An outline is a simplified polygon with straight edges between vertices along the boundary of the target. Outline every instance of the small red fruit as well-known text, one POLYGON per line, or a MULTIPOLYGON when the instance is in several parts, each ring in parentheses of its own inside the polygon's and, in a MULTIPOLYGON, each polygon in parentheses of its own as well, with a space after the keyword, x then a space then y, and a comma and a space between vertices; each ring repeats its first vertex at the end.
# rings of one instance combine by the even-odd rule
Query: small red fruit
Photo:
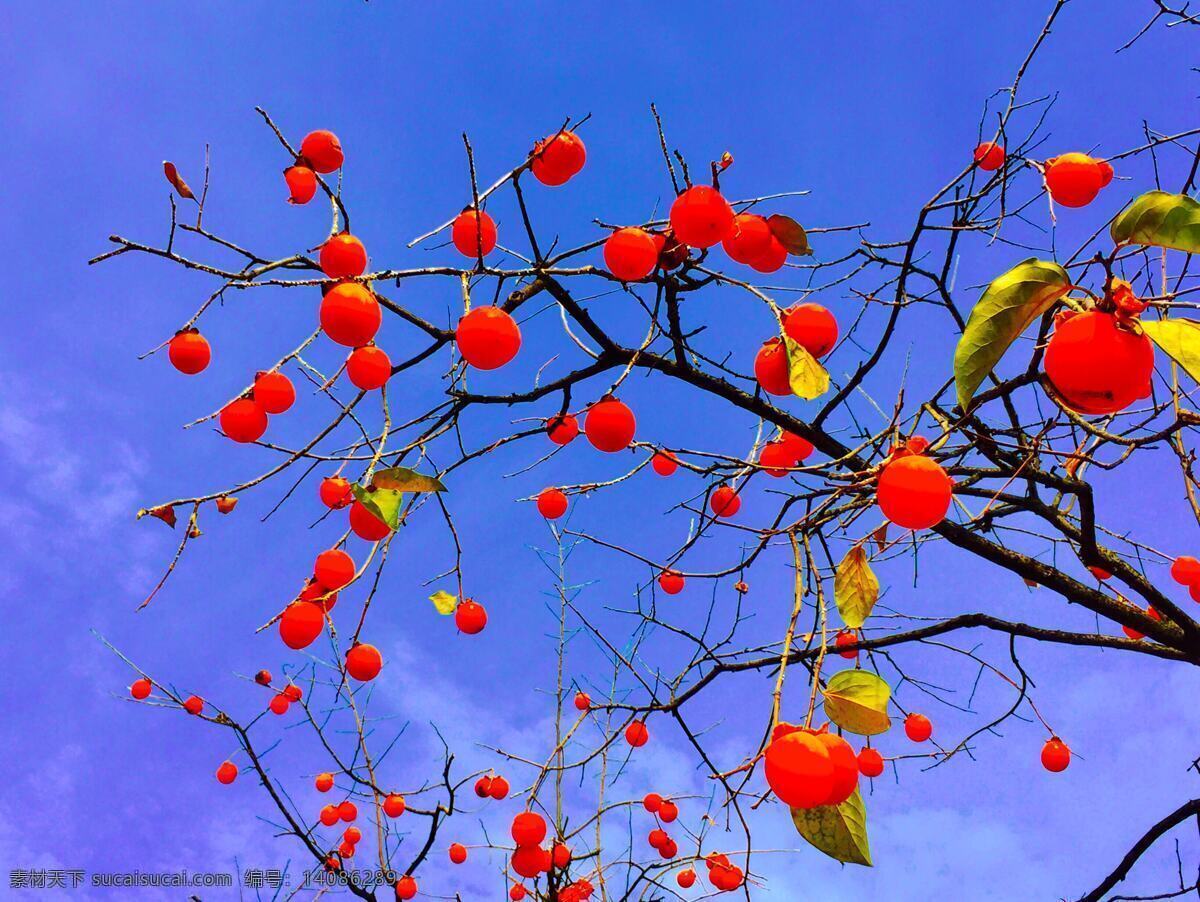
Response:
POLYGON ((448 854, 451 862, 455 864, 461 864, 467 860, 467 851, 466 847, 459 843, 455 842, 449 846, 448 854))
POLYGON ((675 858, 678 853, 678 844, 672 839, 668 838, 667 842, 660 846, 658 850, 662 859, 667 860, 671 860, 675 858))
POLYGON ((1045 161, 1044 176, 1047 189, 1054 201, 1063 206, 1075 208, 1085 206, 1091 202, 1102 188, 1109 184, 1113 176, 1112 167, 1106 161, 1098 160, 1081 153, 1068 153, 1045 161))
POLYGON ((332 826, 338 822, 339 818, 337 806, 331 805, 326 805, 321 810, 319 814, 319 818, 322 824, 327 827, 332 826))
POLYGON ((707 248, 721 242, 731 234, 734 224, 734 213, 729 204, 715 188, 698 184, 681 193, 673 202, 670 212, 670 221, 674 234, 679 241, 692 247, 707 248))
POLYGON ((334 778, 332 773, 326 772, 317 775, 314 782, 316 790, 323 793, 328 791, 334 786, 334 778))
POLYGON ((168 357, 170 362, 179 372, 189 375, 194 375, 204 370, 211 362, 211 348, 207 340, 194 328, 177 333, 170 341, 168 347, 168 357))
POLYGON ((682 888, 687 889, 694 885, 696 878, 696 873, 694 869, 689 868, 680 871, 676 876, 677 883, 682 888))
POLYGON ((1105 569, 1097 566, 1090 566, 1087 568, 1096 579, 1103 582, 1111 578, 1112 574, 1105 569))
POLYGON ((530 811, 526 811, 515 815, 511 825, 511 836, 518 846, 525 845, 531 846, 540 844, 547 834, 547 826, 545 820, 540 814, 530 811))
POLYGON ((257 373, 253 388, 253 399, 267 414, 280 414, 285 412, 294 404, 296 397, 294 386, 286 375, 277 371, 270 371, 257 373))
POLYGON ((543 517, 549 520, 557 519, 564 515, 568 506, 567 496, 560 490, 556 488, 546 488, 537 497, 536 505, 539 512, 543 517))
POLYGON ((582 169, 586 161, 586 148, 582 140, 573 132, 564 130, 537 142, 532 155, 531 169, 534 176, 541 183, 548 186, 557 186, 562 185, 582 169))
POLYGON ((358 813, 356 805, 351 800, 345 800, 337 806, 338 815, 341 820, 348 823, 352 822, 357 819, 358 813))
POLYGON ((238 498, 222 495, 215 499, 215 504, 219 512, 224 515, 232 512, 236 506, 238 498))
POLYGON ((839 332, 837 322, 832 313, 820 304, 811 303, 796 304, 786 311, 783 318, 785 333, 804 348, 815 358, 819 359, 829 353, 837 343, 839 332))
POLYGON ((418 889, 418 885, 415 879, 410 876, 406 875, 397 880, 395 891, 397 898, 405 902, 412 899, 416 896, 418 889))
POLYGON ((651 792, 646 795, 643 799, 643 806, 646 811, 650 813, 658 813, 661 807, 663 800, 660 794, 651 792))
POLYGON ((308 203, 315 195, 318 183, 314 171, 307 166, 295 165, 285 170, 284 174, 289 193, 288 203, 295 205, 302 205, 308 203))
POLYGON ((878 751, 870 747, 864 747, 857 756, 857 763, 859 771, 862 775, 871 778, 877 777, 883 772, 884 766, 883 758, 878 751))
POLYGON ((660 820, 665 823, 672 823, 678 818, 678 808, 676 804, 669 800, 663 800, 660 806, 658 813, 660 820))
POLYGON ((183 707, 186 712, 192 715, 198 715, 202 712, 204 705, 204 701, 199 696, 191 695, 183 703, 183 707))
POLYGON ((491 779, 488 794, 493 800, 501 800, 507 797, 510 790, 509 782, 502 776, 496 776, 491 779))
POLYGON ((574 697, 574 705, 577 710, 582 711, 586 711, 590 710, 591 704, 590 696, 586 693, 582 691, 578 691, 574 697))
POLYGON ((1121 327, 1113 314, 1093 310, 1059 318, 1046 346, 1044 364, 1047 377, 1067 405, 1081 413, 1095 415, 1111 414, 1122 410, 1145 395, 1153 372, 1154 358, 1153 346, 1146 334, 1138 334, 1121 327))
POLYGON ((651 234, 640 228, 626 227, 613 232, 605 242, 603 252, 606 267, 618 279, 625 282, 641 280, 651 274, 657 266, 659 254, 658 246, 651 234))
POLYGON ((324 294, 320 309, 320 325, 328 337, 337 344, 354 348, 366 345, 374 338, 382 322, 382 310, 374 295, 364 286, 356 282, 340 282, 324 294))
POLYGON ((151 694, 152 688, 152 684, 150 680, 146 678, 139 678, 132 683, 130 687, 130 694, 135 699, 142 700, 146 698, 151 694))
POLYGON ((571 858, 571 851, 569 847, 562 843, 555 843, 552 849, 552 861, 554 868, 561 870, 566 868, 570 862, 571 858))
MULTIPOLYGON (((840 649, 854 645, 859 641, 853 630, 840 630, 835 637, 835 646, 840 649)), ((838 652, 843 658, 852 659, 856 659, 859 655, 859 651, 856 647, 852 649, 838 652)))
POLYGON ((460 213, 452 223, 452 241, 457 250, 465 256, 471 258, 478 258, 481 254, 485 256, 495 249, 498 235, 495 221, 485 212, 477 213, 473 210, 467 209, 460 213))
POLYGON ((678 467, 678 462, 674 455, 670 452, 665 450, 656 451, 651 461, 651 465, 655 473, 664 477, 668 477, 674 474, 678 467))
POLYGON ((517 354, 521 346, 521 332, 514 319, 502 309, 492 306, 482 306, 472 310, 461 319, 456 330, 456 340, 459 351, 468 364, 482 370, 493 370, 510 362, 517 354))
POLYGON ((362 839, 362 832, 357 826, 350 826, 344 831, 343 836, 344 841, 352 846, 357 844, 362 839))
POLYGON ((456 625, 459 630, 469 635, 479 634, 485 627, 487 622, 487 613, 485 607, 470 599, 465 599, 456 607, 454 616, 456 625))
POLYGON ((663 571, 658 578, 658 583, 663 592, 669 595, 673 595, 677 594, 683 590, 685 583, 685 578, 680 574, 674 571, 663 571))
POLYGON ((361 276, 366 269, 368 260, 365 247, 359 239, 346 232, 331 236, 321 247, 319 254, 319 261, 322 271, 332 279, 351 278, 361 276))
POLYGON ((1200 583, 1200 560, 1192 556, 1184 555, 1176 558, 1173 562, 1170 571, 1172 579, 1180 585, 1191 586, 1200 583))
POLYGON ((786 261, 788 253, 786 247, 772 234, 764 251, 759 255, 749 261, 749 265, 758 272, 767 274, 776 272, 783 266, 786 261))
POLYGON ((649 737, 649 733, 648 729, 643 721, 634 721, 628 725, 625 731, 625 738, 629 745, 636 748, 645 745, 649 737))
POLYGON ((1045 743, 1041 752, 1041 762, 1046 770, 1057 773, 1066 769, 1070 762, 1071 754, 1068 746, 1055 736, 1045 743))
POLYGON ((1005 158, 1005 147, 993 142, 983 142, 976 147, 973 154, 974 161, 982 171, 993 171, 1000 168, 1004 164, 1005 158))
POLYGON ((756 355, 754 362, 754 372, 756 380, 767 394, 779 396, 792 395, 788 357, 784 342, 779 338, 772 338, 762 344, 756 355))
POLYGON ((474 790, 477 796, 481 798, 486 798, 490 796, 490 789, 492 781, 491 777, 484 775, 479 778, 475 783, 474 790))
POLYGON ((740 497, 732 487, 721 485, 710 495, 709 506, 714 515, 718 517, 732 517, 739 511, 741 504, 740 497))
POLYGON ((346 373, 351 383, 361 390, 372 390, 380 388, 388 382, 392 373, 392 365, 388 355, 381 349, 372 345, 357 348, 349 356, 346 363, 346 373))
POLYGON ((784 431, 781 435, 779 439, 789 450, 789 451, 798 463, 805 461, 812 453, 814 449, 813 445, 805 439, 791 432, 784 431))
POLYGON ((655 828, 648 833, 647 841, 652 848, 659 849, 671 841, 668 834, 660 828, 655 828))
POLYGON ((636 419, 631 409, 626 405, 609 394, 588 408, 585 418, 585 432, 588 440, 596 449, 609 453, 618 452, 628 447, 636 431, 636 419))
POLYGON ((557 445, 564 446, 570 443, 579 433, 579 428, 576 418, 569 413, 564 415, 551 417, 546 424, 546 431, 551 441, 557 445))
POLYGON ((859 775, 857 758, 850 745, 841 737, 832 733, 822 732, 815 735, 825 747, 833 767, 833 774, 828 795, 822 805, 837 805, 847 800, 857 787, 859 775))
POLYGON ((355 500, 349 510, 349 522, 351 530, 360 538, 370 542, 378 542, 388 537, 392 532, 391 527, 359 501, 355 500))
POLYGON ((723 247, 729 257, 739 263, 748 264, 761 257, 769 248, 773 235, 765 218, 759 215, 750 213, 742 213, 734 216, 732 233, 722 241, 723 247))
POLYGON ((282 693, 278 693, 272 697, 268 707, 275 715, 280 716, 286 714, 290 707, 291 702, 289 698, 282 693))
POLYGON ((943 521, 952 500, 953 482, 939 464, 924 455, 908 453, 894 458, 884 466, 877 479, 876 497, 881 510, 886 518, 900 527, 915 530, 930 528, 943 521))
POLYGON ((932 734, 932 725, 930 721, 925 715, 914 713, 908 715, 904 723, 905 734, 911 741, 920 743, 929 739, 932 734))
POLYGON ((331 610, 337 604, 338 592, 329 590, 314 579, 312 579, 305 586, 298 597, 298 601, 310 602, 315 604, 325 611, 331 610))
POLYGON ((218 768, 216 772, 216 777, 219 782, 225 785, 228 785, 234 782, 238 774, 238 767, 228 760, 222 763, 218 768))
POLYGON ((829 750, 816 734, 800 729, 778 736, 768 745, 764 756, 766 780, 772 791, 788 806, 798 808, 810 808, 825 804, 833 789, 835 768, 829 750))
POLYGON ((341 858, 345 859, 353 857, 355 850, 355 845, 347 841, 343 841, 338 848, 338 852, 341 858))
POLYGON ((406 809, 406 801, 403 795, 396 793, 389 793, 385 798, 383 804, 383 810, 386 816, 393 819, 402 816, 406 809))
POLYGON ((349 482, 340 476, 324 477, 319 488, 319 496, 322 503, 330 509, 340 509, 350 505, 354 500, 354 495, 349 482))
POLYGON ((345 587, 353 580, 355 573, 355 564, 350 555, 339 549, 331 549, 320 553, 317 557, 314 568, 314 576, 317 582, 328 590, 335 591, 345 587))
POLYGON ((256 683, 263 686, 269 686, 272 681, 272 674, 267 670, 263 669, 256 672, 255 679, 256 683))
POLYGON ((359 682, 367 682, 373 680, 380 672, 383 664, 380 652, 373 645, 362 643, 354 646, 347 652, 345 662, 347 674, 359 682))
POLYGON ((788 446, 783 441, 774 441, 764 445, 759 455, 758 465, 771 477, 780 478, 786 476, 788 470, 794 465, 795 460, 788 446))
POLYGON ((314 642, 323 632, 325 624, 325 615, 323 609, 317 604, 307 601, 297 601, 287 605, 279 621, 279 632, 282 640, 290 649, 297 650, 305 648, 314 642))
POLYGON ((340 142, 336 135, 327 130, 316 130, 305 136, 301 143, 300 154, 317 172, 324 173, 332 172, 341 167, 344 161, 344 156, 340 142))
POLYGON ((522 902, 526 896, 527 892, 524 886, 520 884, 513 884, 509 891, 509 899, 513 902, 522 902))
POLYGON ((512 869, 518 875, 529 879, 536 878, 541 872, 541 866, 543 859, 543 850, 535 845, 519 845, 512 855, 510 861, 512 869))
POLYGON ((266 412, 249 398, 240 398, 231 402, 222 409, 219 418, 220 427, 226 436, 239 443, 249 443, 257 441, 266 431, 268 420, 266 412))

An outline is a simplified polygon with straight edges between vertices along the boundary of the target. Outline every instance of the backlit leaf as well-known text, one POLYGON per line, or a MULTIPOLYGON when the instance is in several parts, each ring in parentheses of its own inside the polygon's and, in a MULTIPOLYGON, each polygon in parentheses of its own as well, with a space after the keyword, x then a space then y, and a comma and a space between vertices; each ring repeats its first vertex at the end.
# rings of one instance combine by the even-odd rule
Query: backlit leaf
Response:
POLYGON ((400 510, 402 503, 402 492, 384 488, 376 488, 372 491, 354 483, 351 488, 357 500, 394 531, 398 528, 400 510))
POLYGON ((430 600, 439 614, 445 615, 449 615, 453 613, 457 605, 457 596, 449 593, 443 590, 439 590, 430 596, 430 600))
POLYGON ((398 491, 419 492, 441 492, 446 491, 445 486, 435 477, 418 473, 411 469, 404 467, 393 467, 376 472, 372 480, 372 485, 378 488, 398 491))
POLYGON ((781 214, 775 214, 767 218, 768 226, 775 237, 787 250, 790 255, 803 256, 812 254, 804 228, 792 218, 781 214))
POLYGON ((1114 220, 1110 232, 1115 244, 1132 244, 1176 249, 1191 253, 1200 253, 1200 202, 1186 195, 1157 191, 1150 191, 1133 200, 1114 220))
POLYGON ((1142 330, 1158 347, 1178 364, 1196 381, 1200 383, 1200 322, 1183 319, 1167 319, 1163 320, 1147 320, 1140 323, 1142 330))
POLYGON ((972 310, 956 349, 954 359, 954 369, 958 403, 965 410, 980 385, 991 372, 1015 339, 1038 317, 1070 289, 1070 279, 1066 271, 1056 263, 1030 258, 992 281, 972 310))
POLYGON ((808 809, 792 808, 791 812, 793 821, 800 835, 821 852, 841 862, 872 866, 866 824, 866 812, 860 791, 856 788, 851 796, 844 802, 836 806, 820 806, 808 809))
POLYGON ((801 345, 791 338, 783 335, 789 364, 789 380, 791 389, 796 396, 806 400, 812 400, 821 396, 828 390, 830 383, 829 375, 822 365, 801 345))
POLYGON ((195 200, 194 194, 186 182, 178 173, 176 166, 172 162, 164 161, 163 166, 164 174, 168 181, 180 196, 187 199, 195 200))
POLYGON ((847 731, 859 735, 874 735, 885 732, 891 725, 887 710, 890 697, 890 687, 879 677, 870 671, 851 669, 836 673, 828 682, 824 690, 824 711, 831 721, 847 731))
POLYGON ((836 605, 844 623, 852 629, 859 629, 870 614, 878 598, 879 592, 879 583, 870 566, 865 548, 860 544, 852 547, 839 564, 835 573, 834 590, 836 605))

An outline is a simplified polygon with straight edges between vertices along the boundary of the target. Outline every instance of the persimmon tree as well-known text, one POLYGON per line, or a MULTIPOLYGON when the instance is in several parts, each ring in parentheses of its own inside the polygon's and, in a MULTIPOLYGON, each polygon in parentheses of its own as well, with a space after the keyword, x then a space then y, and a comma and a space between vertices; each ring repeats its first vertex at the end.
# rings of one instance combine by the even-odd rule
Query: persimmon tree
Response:
MULTIPOLYGON (((140 512, 180 530, 176 552, 143 604, 158 597, 194 542, 247 495, 310 493, 326 508, 312 570, 281 586, 279 603, 263 614, 262 638, 290 657, 282 676, 260 670, 241 697, 217 700, 180 691, 149 662, 132 663, 134 700, 184 711, 234 735, 241 752, 215 769, 223 785, 251 776, 262 786, 272 821, 354 896, 412 898, 435 849, 456 864, 486 854, 510 899, 685 898, 692 886, 750 896, 758 883, 756 813, 762 804, 788 805, 798 834, 820 853, 869 867, 867 782, 890 770, 906 779, 938 779, 939 765, 994 740, 1008 719, 1030 720, 1044 733, 1032 750, 1051 774, 1071 765, 1069 741, 1038 706, 1020 653, 1030 644, 1088 647, 1190 665, 1200 664, 1200 627, 1188 608, 1200 595, 1200 561, 1175 548, 1156 548, 1098 518, 1095 501, 1113 473, 1144 455, 1177 468, 1182 500, 1199 522, 1192 399, 1200 372, 1200 322, 1186 317, 1198 287, 1189 256, 1200 251, 1196 134, 1150 130, 1103 159, 1069 146, 1043 150, 1050 102, 1021 96, 1022 78, 1065 4, 1057 2, 1010 86, 990 101, 960 166, 917 212, 907 235, 881 241, 862 223, 803 223, 794 214, 796 190, 739 184, 734 156, 717 147, 703 166, 674 149, 653 110, 669 208, 638 223, 593 222, 591 240, 565 247, 529 208, 530 192, 569 191, 586 162, 586 119, 562 121, 500 177, 481 182, 467 136, 462 207, 409 245, 432 248, 430 266, 394 269, 370 256, 370 234, 386 224, 355 221, 339 175, 362 152, 319 130, 295 144, 264 110, 292 205, 328 204, 329 218, 313 219, 313 249, 274 258, 218 231, 206 216, 209 165, 197 194, 169 162, 170 227, 161 245, 112 235, 113 248, 91 262, 152 255, 207 276, 212 289, 161 350, 180 373, 240 383, 203 419, 235 443, 259 443, 277 460, 243 483, 154 502, 140 512), (456 523, 455 478, 465 467, 485 467, 508 445, 535 469, 551 456, 612 456, 626 466, 617 477, 552 486, 528 499, 549 525, 551 546, 541 549, 559 622, 553 733, 540 749, 496 750, 492 769, 462 771, 451 747, 420 787, 403 789, 389 778, 391 741, 371 708, 370 686, 390 678, 377 611, 389 556, 420 517, 442 523, 448 569, 430 567, 431 603, 470 641, 508 606, 481 594, 456 523), (1095 629, 1082 630, 1047 603, 1034 623, 991 610, 981 597, 948 618, 878 608, 883 568, 936 546, 989 565, 997 584, 1023 582, 1095 615, 1095 629), (248 379, 212 372, 204 327, 228 294, 283 290, 300 297, 294 335, 264 338, 262 371, 248 379), (686 537, 664 558, 639 544, 640 525, 569 520, 579 499, 664 479, 676 487, 686 537), (685 386, 696 409, 753 430, 738 452, 680 446, 646 399, 627 401, 633 378, 685 386), (644 568, 621 636, 582 601, 567 572, 571 552, 584 546, 644 568), (672 798, 670 787, 630 785, 622 766, 663 729, 681 734, 715 791, 708 798, 672 798), (978 728, 960 736, 938 729, 937 710, 949 697, 912 669, 933 651, 959 661, 962 680, 995 683, 998 703, 978 728), (757 715, 758 741, 733 761, 715 747, 701 700, 735 674, 756 679, 743 704, 757 715), (921 310, 958 346, 930 392, 907 388, 901 330, 921 310), (277 717, 289 717, 316 737, 315 778, 277 772, 266 757, 277 717), (484 804, 512 813, 511 837, 446 837, 446 824, 484 804), (274 440, 272 420, 300 404, 328 406, 329 421, 301 444, 274 440), (401 298, 413 283, 459 298, 460 314, 440 324, 401 298), (761 324, 761 348, 730 347, 717 325, 723 315, 761 324), (569 645, 582 637, 601 651, 608 674, 572 674, 569 645), (954 285, 958 260, 971 253, 996 276, 978 291, 954 285), (421 341, 405 358, 375 341, 386 317, 421 341), (1057 248, 1055 223, 1084 216, 1095 231, 1080 247, 1057 248), (554 344, 523 343, 521 325, 538 316, 558 321, 554 344), (786 603, 758 596, 750 583, 763 570, 792 586, 786 603), (423 390, 424 409, 398 411, 388 397, 399 380, 423 390), (1007 639, 996 661, 969 642, 980 629, 1007 639), (317 367, 312 350, 330 342, 344 356, 334 373, 317 367), (535 378, 505 381, 505 368, 519 355, 537 362, 535 378), (656 661, 653 635, 669 635, 687 654, 656 661), (700 588, 709 600, 681 612, 674 599, 700 588), (1149 156, 1154 183, 1121 176, 1149 156), (591 806, 582 810, 564 782, 590 787, 591 806), (769 641, 749 629, 750 612, 772 624, 769 641), (709 539, 724 536, 725 558, 715 561, 709 539), (496 429, 496 409, 513 414, 508 429, 496 429), (724 308, 697 303, 719 293, 724 308), (612 832, 633 833, 619 850, 612 832)), ((1200 811, 1192 798, 1141 834, 1083 898, 1101 899, 1160 837, 1200 811)), ((1159 3, 1155 18, 1189 19, 1159 3)))

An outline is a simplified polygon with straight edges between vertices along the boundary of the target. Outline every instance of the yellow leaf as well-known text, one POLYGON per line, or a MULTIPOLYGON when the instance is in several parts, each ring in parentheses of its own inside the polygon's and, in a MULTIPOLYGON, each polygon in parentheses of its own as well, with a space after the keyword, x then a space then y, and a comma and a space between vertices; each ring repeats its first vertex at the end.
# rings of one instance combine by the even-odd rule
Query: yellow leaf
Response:
POLYGON ((782 214, 774 214, 767 219, 769 229, 777 240, 785 247, 789 254, 797 256, 811 255, 812 251, 808 242, 806 233, 802 226, 792 218, 782 214))
POLYGON ((828 390, 830 383, 829 375, 822 365, 801 345, 790 337, 783 335, 789 364, 789 380, 791 389, 796 396, 806 400, 812 400, 821 396, 828 390))
POLYGON ((449 615, 453 613, 457 605, 457 597, 443 590, 439 590, 430 596, 430 600, 439 614, 445 615, 449 615))
POLYGON ((1181 366, 1195 381, 1200 382, 1200 322, 1183 319, 1167 319, 1158 321, 1148 320, 1140 323, 1143 332, 1165 353, 1181 366))
POLYGON ((1200 253, 1200 202, 1186 195, 1157 191, 1150 191, 1133 200, 1114 220, 1110 230, 1113 241, 1117 244, 1133 244, 1182 250, 1188 253, 1200 253))
POLYGON ((376 472, 372 479, 372 485, 377 488, 399 491, 418 492, 439 492, 446 491, 445 486, 435 477, 418 473, 410 468, 402 467, 393 467, 376 472))
POLYGON ((350 487, 356 499, 373 514, 382 521, 394 532, 399 526, 399 514, 403 498, 402 492, 390 489, 374 487, 370 489, 355 484, 350 487))
POLYGON ((835 573, 834 590, 836 605, 844 623, 852 629, 859 629, 870 614, 878 598, 879 592, 879 583, 870 566, 864 547, 860 544, 852 547, 839 564, 835 573))
POLYGON ((844 730, 859 735, 875 735, 887 731, 891 725, 887 710, 890 697, 890 687, 879 677, 870 671, 851 669, 836 673, 828 682, 824 690, 824 710, 829 719, 844 730))
POLYGON ((841 862, 872 866, 866 826, 866 812, 860 791, 856 788, 851 796, 844 802, 836 806, 820 806, 808 809, 792 808, 791 812, 793 821, 800 835, 821 852, 841 862))

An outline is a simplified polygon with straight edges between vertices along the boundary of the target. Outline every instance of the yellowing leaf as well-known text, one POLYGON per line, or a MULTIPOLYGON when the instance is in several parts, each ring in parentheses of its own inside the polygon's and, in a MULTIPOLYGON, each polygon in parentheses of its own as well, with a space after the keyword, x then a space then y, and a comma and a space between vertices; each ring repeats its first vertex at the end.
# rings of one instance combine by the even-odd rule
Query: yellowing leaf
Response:
POLYGON ((847 731, 859 735, 876 735, 890 729, 890 719, 887 712, 891 688, 879 677, 870 671, 851 669, 836 673, 828 682, 824 690, 824 711, 831 721, 847 731))
POLYGON ((457 605, 457 597, 443 590, 439 590, 430 596, 430 600, 439 614, 445 615, 449 615, 453 613, 457 605))
POLYGON ((164 161, 163 166, 164 174, 168 181, 172 186, 183 198, 195 200, 194 194, 186 182, 178 173, 176 166, 172 162, 164 161))
POLYGON ((1150 191, 1136 198, 1116 217, 1110 229, 1111 237, 1116 244, 1133 244, 1176 249, 1191 253, 1200 253, 1200 203, 1186 195, 1157 191, 1150 191))
POLYGON ((399 513, 402 502, 402 492, 383 488, 368 489, 356 484, 350 487, 357 500, 394 531, 398 528, 399 513))
POLYGON ((1056 263, 1030 258, 993 280, 972 310, 955 351, 954 368, 958 403, 965 411, 979 386, 991 372, 1015 339, 1038 317, 1070 289, 1070 278, 1064 269, 1056 263))
POLYGON ((789 364, 789 380, 791 389, 796 396, 806 400, 812 400, 821 396, 828 390, 830 383, 829 375, 822 365, 801 345, 790 337, 783 335, 789 364))
POLYGON ((789 254, 799 256, 811 255, 812 251, 808 243, 806 232, 800 224, 790 217, 780 214, 775 214, 767 218, 768 226, 775 237, 787 250, 789 254))
POLYGON ((1143 332, 1165 353, 1181 366, 1195 381, 1200 382, 1200 322, 1183 319, 1167 319, 1163 320, 1147 320, 1140 323, 1143 332))
POLYGON ((800 835, 821 852, 841 862, 872 866, 866 826, 866 812, 860 791, 856 788, 851 796, 844 802, 836 806, 820 806, 808 809, 792 808, 791 812, 793 821, 800 835))
POLYGON ((855 545, 840 562, 835 573, 834 590, 836 605, 844 623, 852 629, 859 629, 870 614, 878 598, 879 592, 879 583, 870 566, 865 548, 861 545, 855 545))
POLYGON ((376 488, 412 492, 441 492, 446 491, 445 486, 435 477, 424 475, 405 467, 393 467, 376 472, 371 482, 376 488))

